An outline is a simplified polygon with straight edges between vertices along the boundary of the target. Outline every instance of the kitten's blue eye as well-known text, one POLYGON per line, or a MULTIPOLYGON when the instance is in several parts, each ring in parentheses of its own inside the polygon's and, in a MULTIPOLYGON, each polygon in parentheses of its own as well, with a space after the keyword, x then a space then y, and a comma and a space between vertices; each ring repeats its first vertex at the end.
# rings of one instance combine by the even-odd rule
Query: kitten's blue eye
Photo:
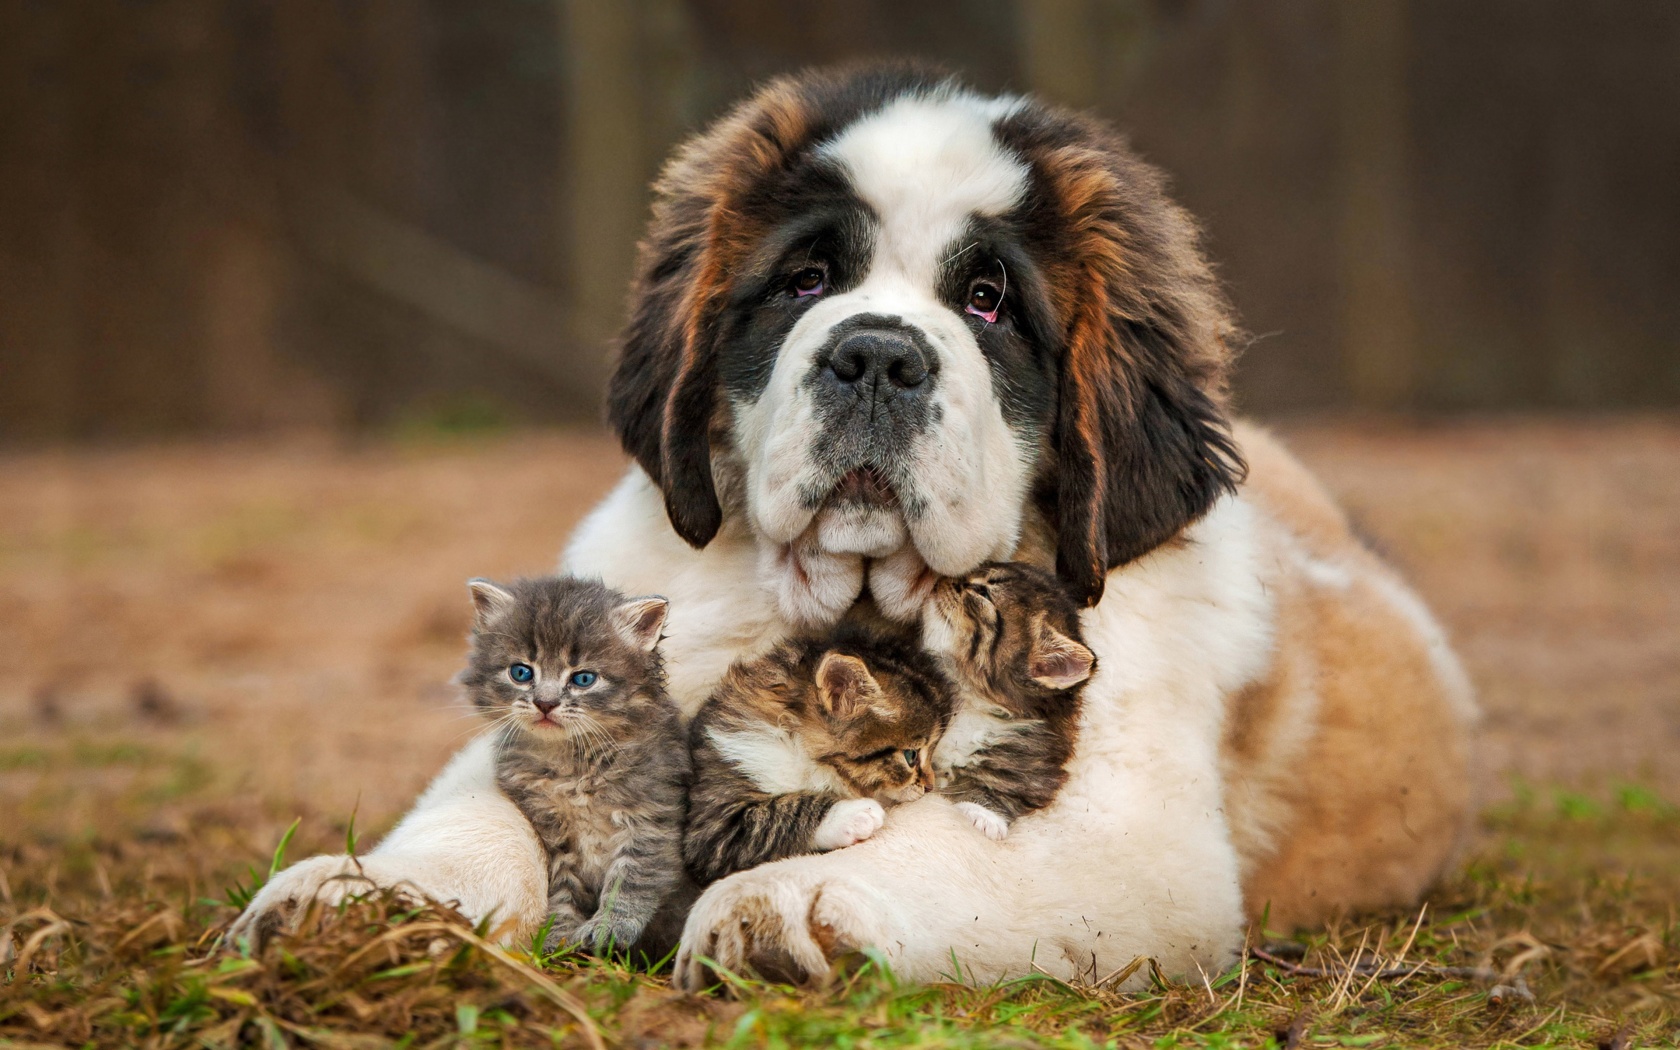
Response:
POLYGON ((534 677, 534 671, 530 665, 523 663, 513 663, 508 670, 509 676, 515 683, 530 683, 534 677))
POLYGON ((905 760, 909 766, 914 767, 917 765, 919 751, 912 749, 907 749, 901 752, 905 760))
POLYGON ((598 676, 595 672, 589 671, 579 671, 572 674, 569 679, 571 684, 579 688, 588 688, 597 682, 598 676))

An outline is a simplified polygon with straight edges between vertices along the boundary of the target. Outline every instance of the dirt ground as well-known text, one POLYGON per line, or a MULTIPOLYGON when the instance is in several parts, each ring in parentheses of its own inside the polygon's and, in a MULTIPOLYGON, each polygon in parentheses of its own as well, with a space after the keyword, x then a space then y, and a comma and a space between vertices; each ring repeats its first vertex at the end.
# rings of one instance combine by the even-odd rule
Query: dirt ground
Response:
MULTIPOLYGON (((382 829, 477 725, 458 705, 449 680, 460 658, 468 606, 463 580, 549 570, 569 530, 623 470, 623 456, 605 435, 548 432, 465 440, 355 443, 324 441, 13 454, 0 458, 0 814, 0 837, 170 835, 205 810, 173 804, 186 795, 269 816, 250 832, 262 843, 299 812, 382 829)), ((1401 566, 1448 625, 1480 690, 1487 714, 1484 779, 1491 798, 1507 793, 1513 780, 1601 788, 1636 781, 1674 797, 1680 771, 1680 419, 1408 426, 1292 425, 1281 432, 1346 504, 1370 539, 1401 566)))

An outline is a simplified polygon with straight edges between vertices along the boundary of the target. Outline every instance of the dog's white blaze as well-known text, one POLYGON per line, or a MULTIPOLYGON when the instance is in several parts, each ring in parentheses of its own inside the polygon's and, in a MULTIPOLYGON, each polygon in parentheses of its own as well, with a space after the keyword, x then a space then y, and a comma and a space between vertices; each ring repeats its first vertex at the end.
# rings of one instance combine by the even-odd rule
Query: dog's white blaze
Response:
POLYGON ((924 560, 938 573, 957 574, 990 557, 1007 557, 1018 540, 1019 514, 1031 468, 1031 449, 1023 448, 1002 418, 987 363, 969 329, 936 295, 935 285, 944 259, 966 247, 958 242, 972 216, 1000 216, 1019 203, 1028 185, 1029 169, 997 143, 991 126, 1020 104, 1015 98, 985 99, 956 91, 923 98, 903 99, 848 128, 822 152, 844 167, 856 192, 873 209, 878 220, 874 255, 866 279, 846 299, 855 299, 847 313, 866 311, 897 316, 923 330, 941 360, 939 403, 943 411, 940 425, 915 450, 913 470, 932 515, 912 527, 913 539, 924 560))
POLYGON ((972 215, 996 216, 1020 202, 1030 175, 1023 162, 998 146, 991 125, 1020 103, 1010 99, 985 99, 959 92, 942 92, 929 97, 902 99, 850 126, 821 152, 844 167, 857 194, 874 210, 880 223, 870 277, 894 271, 931 297, 938 266, 955 240, 972 215))
POLYGON ((1032 436, 1014 434, 1002 416, 987 362, 965 320, 938 298, 935 284, 944 260, 964 247, 957 242, 972 217, 1002 214, 1019 202, 1028 184, 1028 169, 995 141, 991 125, 1020 103, 946 91, 925 97, 901 100, 847 128, 820 152, 845 170, 857 195, 871 207, 877 221, 870 269, 857 287, 810 307, 788 335, 766 388, 754 402, 735 404, 738 446, 748 461, 748 514, 759 533, 772 543, 790 544, 816 522, 818 544, 829 553, 880 558, 903 543, 903 525, 883 514, 828 512, 819 521, 805 498, 832 481, 813 460, 822 427, 806 384, 813 356, 823 347, 834 324, 862 312, 889 315, 921 330, 940 362, 935 399, 938 421, 918 438, 907 459, 915 490, 899 493, 919 511, 908 523, 909 537, 925 562, 940 574, 960 573, 989 558, 1007 557, 1016 545, 1035 453, 1032 436))

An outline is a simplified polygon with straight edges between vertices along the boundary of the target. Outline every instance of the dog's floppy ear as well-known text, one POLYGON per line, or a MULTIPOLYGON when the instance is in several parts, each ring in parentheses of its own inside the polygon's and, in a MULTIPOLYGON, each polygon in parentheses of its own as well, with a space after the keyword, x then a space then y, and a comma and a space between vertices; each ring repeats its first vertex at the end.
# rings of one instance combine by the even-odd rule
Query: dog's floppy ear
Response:
POLYGON ((1066 334, 1052 439, 1054 502, 1049 509, 1058 529, 1057 573, 1087 605, 1101 598, 1107 573, 1171 539, 1241 481, 1245 471, 1223 404, 1232 330, 1226 305, 1198 248, 1196 226, 1163 192, 1159 173, 1133 158, 1116 138, 1092 122, 1082 122, 1084 142, 1060 148, 1040 169, 1049 181, 1061 228, 1070 231, 1065 264, 1057 267, 1052 280, 1066 334))
POLYGON ((654 214, 640 249, 630 317, 608 393, 608 416, 623 445, 662 490, 671 525, 684 540, 698 548, 710 542, 722 524, 722 511, 712 476, 709 432, 717 405, 716 340, 730 273, 755 236, 748 213, 736 205, 757 179, 785 162, 808 134, 805 107, 789 81, 774 81, 709 130, 680 149, 655 186, 654 214))

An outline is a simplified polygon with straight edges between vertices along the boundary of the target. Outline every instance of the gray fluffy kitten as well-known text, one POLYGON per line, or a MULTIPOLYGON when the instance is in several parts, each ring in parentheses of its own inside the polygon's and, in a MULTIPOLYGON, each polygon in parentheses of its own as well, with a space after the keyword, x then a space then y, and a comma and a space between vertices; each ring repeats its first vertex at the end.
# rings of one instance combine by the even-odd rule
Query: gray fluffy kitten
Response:
POLYGON ((680 849, 690 765, 679 712, 667 696, 658 645, 668 603, 660 597, 628 598, 598 582, 566 577, 522 579, 504 587, 479 578, 469 582, 476 611, 468 665, 460 677, 473 704, 501 730, 497 763, 498 785, 532 823, 548 856, 551 946, 566 940, 597 952, 637 947, 657 957, 681 920, 676 898, 684 896, 680 849), (667 914, 650 928, 663 905, 667 914))

